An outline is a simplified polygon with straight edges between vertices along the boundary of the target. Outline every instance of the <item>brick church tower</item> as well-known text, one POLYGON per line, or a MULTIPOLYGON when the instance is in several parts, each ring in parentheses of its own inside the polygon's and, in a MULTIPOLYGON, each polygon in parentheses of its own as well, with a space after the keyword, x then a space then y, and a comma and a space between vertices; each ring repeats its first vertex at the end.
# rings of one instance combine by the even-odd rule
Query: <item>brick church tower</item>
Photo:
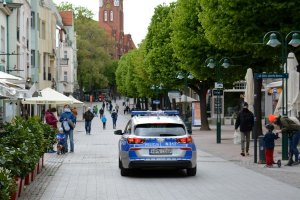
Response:
POLYGON ((107 33, 111 36, 115 46, 115 50, 113 53, 112 57, 115 59, 119 59, 122 55, 126 53, 130 50, 136 48, 134 42, 133 42, 130 34, 124 34, 124 23, 123 4, 123 0, 99 0, 99 23, 100 27, 105 29, 107 33))

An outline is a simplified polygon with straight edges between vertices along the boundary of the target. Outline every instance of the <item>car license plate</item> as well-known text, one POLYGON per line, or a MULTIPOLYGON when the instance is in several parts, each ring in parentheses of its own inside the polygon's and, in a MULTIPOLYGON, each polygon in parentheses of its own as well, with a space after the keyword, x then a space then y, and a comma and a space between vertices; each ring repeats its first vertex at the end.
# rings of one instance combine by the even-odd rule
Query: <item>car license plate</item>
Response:
POLYGON ((151 148, 153 149, 149 149, 149 154, 152 155, 171 155, 172 153, 172 149, 168 148, 151 148))

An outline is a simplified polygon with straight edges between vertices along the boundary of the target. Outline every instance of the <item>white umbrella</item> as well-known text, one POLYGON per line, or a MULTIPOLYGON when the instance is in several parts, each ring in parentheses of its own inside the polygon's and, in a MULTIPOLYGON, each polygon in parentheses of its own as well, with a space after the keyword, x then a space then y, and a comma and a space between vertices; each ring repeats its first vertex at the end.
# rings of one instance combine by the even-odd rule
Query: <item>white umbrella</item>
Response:
POLYGON ((287 72, 289 75, 288 82, 287 95, 288 101, 287 99, 288 107, 288 111, 290 116, 296 116, 297 112, 297 110, 296 106, 299 96, 299 74, 297 71, 298 62, 296 58, 294 52, 293 54, 292 52, 288 54, 287 65, 287 72))
POLYGON ((75 98, 71 95, 67 96, 72 100, 73 100, 73 104, 80 104, 80 105, 84 103, 80 101, 75 98))
POLYGON ((12 75, 4 72, 0 71, 0 79, 15 80, 22 80, 24 79, 16 76, 14 76, 12 75))
POLYGON ((58 105, 67 104, 72 104, 73 102, 73 100, 66 96, 50 88, 46 88, 41 91, 41 96, 38 97, 26 98, 21 102, 24 104, 60 104, 58 105))
POLYGON ((190 102, 188 103, 193 102, 198 101, 195 99, 190 97, 183 94, 182 96, 181 94, 181 97, 175 99, 177 103, 178 102, 190 102))
POLYGON ((248 109, 252 112, 254 112, 254 83, 253 72, 251 68, 248 68, 247 71, 245 78, 246 82, 246 87, 244 101, 248 103, 248 109))

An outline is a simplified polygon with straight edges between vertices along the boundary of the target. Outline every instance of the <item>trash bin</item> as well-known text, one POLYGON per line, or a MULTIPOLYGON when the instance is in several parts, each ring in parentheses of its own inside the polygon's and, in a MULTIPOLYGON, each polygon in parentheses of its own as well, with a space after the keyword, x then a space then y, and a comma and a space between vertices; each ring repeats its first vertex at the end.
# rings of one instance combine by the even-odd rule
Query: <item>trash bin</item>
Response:
POLYGON ((265 156, 265 150, 264 139, 263 141, 264 136, 260 136, 258 137, 259 143, 259 162, 257 163, 261 164, 265 164, 266 163, 265 156))

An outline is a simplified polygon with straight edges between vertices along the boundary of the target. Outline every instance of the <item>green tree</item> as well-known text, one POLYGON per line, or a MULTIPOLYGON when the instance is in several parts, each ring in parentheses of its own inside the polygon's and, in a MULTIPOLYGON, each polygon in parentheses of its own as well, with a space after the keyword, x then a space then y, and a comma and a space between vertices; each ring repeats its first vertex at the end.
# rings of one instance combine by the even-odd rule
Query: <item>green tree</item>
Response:
MULTIPOLYGON (((173 20, 171 25, 173 30, 172 37, 172 43, 175 55, 179 62, 181 69, 192 73, 195 78, 193 81, 188 82, 189 87, 193 89, 200 97, 201 121, 202 125, 200 130, 210 130, 207 118, 207 106, 206 98, 208 90, 213 87, 213 83, 216 81, 216 70, 213 70, 206 67, 208 58, 213 57, 218 61, 223 57, 232 57, 232 53, 218 48, 207 40, 205 36, 205 30, 199 20, 199 15, 202 11, 201 6, 198 0, 192 0, 188 1, 182 0, 178 0, 174 15, 173 16, 173 20)), ((222 71, 222 82, 231 84, 234 81, 238 78, 234 74, 238 73, 235 68, 229 68, 222 71)))
MULTIPOLYGON (((260 73, 263 72, 276 72, 280 71, 281 55, 280 48, 270 48, 262 44, 262 38, 268 31, 275 30, 279 31, 284 35, 293 30, 297 29, 300 23, 298 14, 300 9, 297 5, 298 1, 294 0, 285 1, 275 0, 268 0, 262 1, 250 0, 246 1, 240 0, 200 0, 202 11, 199 15, 199 18, 205 30, 205 36, 212 44, 220 48, 236 52, 244 52, 245 57, 243 59, 244 64, 252 68, 254 72, 260 73)), ((257 92, 257 100, 255 106, 255 111, 258 124, 258 134, 262 133, 261 126, 261 93, 257 92)), ((261 91, 262 85, 262 80, 257 80, 255 89, 256 91, 261 91)), ((242 75, 246 74, 246 69, 245 71, 242 75)))
POLYGON ((172 21, 172 16, 175 9, 175 4, 170 4, 170 6, 162 5, 157 6, 151 20, 151 22, 148 28, 148 32, 146 36, 145 45, 145 49, 146 53, 145 58, 145 66, 152 84, 157 84, 162 83, 166 89, 172 89, 176 83, 176 74, 179 69, 178 61, 173 55, 174 53, 171 41, 172 30, 170 25, 172 21))

